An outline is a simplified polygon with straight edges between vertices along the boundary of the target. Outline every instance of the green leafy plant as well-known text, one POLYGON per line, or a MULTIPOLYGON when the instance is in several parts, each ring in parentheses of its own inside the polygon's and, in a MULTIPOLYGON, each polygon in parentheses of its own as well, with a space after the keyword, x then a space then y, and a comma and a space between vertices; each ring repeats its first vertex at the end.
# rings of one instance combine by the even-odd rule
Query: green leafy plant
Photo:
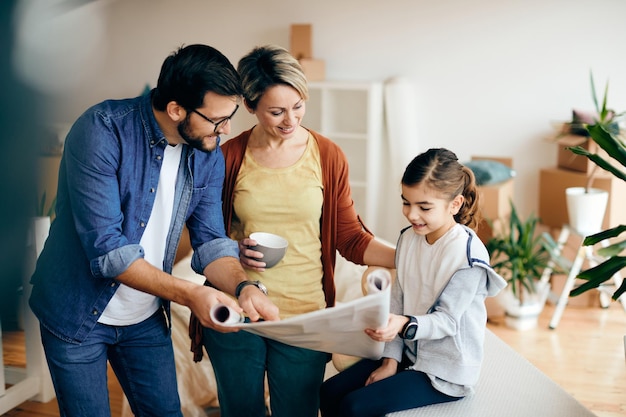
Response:
POLYGON ((46 201, 47 197, 46 195, 46 191, 44 191, 41 197, 36 199, 35 210, 34 215, 37 217, 52 217, 55 212, 56 200, 56 196, 54 197, 47 210, 46 209, 46 201))
MULTIPOLYGON (((610 134, 614 138, 619 138, 620 133, 619 120, 624 116, 624 112, 618 113, 607 107, 609 84, 608 80, 605 86, 603 97, 601 102, 598 101, 593 75, 590 71, 590 81, 592 97, 596 112, 596 115, 591 123, 584 123, 582 122, 577 124, 578 128, 583 130, 585 136, 594 141, 602 148, 602 146, 597 139, 592 136, 592 132, 589 129, 590 126, 601 126, 603 130, 610 134)), ((595 165, 589 174, 585 188, 586 192, 589 192, 599 168, 614 172, 613 166, 608 162, 596 154, 592 154, 581 146, 575 146, 567 148, 578 155, 583 155, 588 156, 591 161, 595 163, 595 165)), ((614 148, 614 145, 610 143, 612 139, 599 138, 608 146, 614 148)))
POLYGON ((557 245, 547 233, 537 233, 537 227, 540 219, 532 213, 525 221, 520 218, 514 205, 511 201, 511 213, 508 224, 504 231, 490 239, 486 245, 493 261, 492 267, 509 282, 513 295, 523 304, 525 291, 532 294, 536 292, 535 283, 539 281, 545 268, 549 266, 551 259, 551 250, 557 245))

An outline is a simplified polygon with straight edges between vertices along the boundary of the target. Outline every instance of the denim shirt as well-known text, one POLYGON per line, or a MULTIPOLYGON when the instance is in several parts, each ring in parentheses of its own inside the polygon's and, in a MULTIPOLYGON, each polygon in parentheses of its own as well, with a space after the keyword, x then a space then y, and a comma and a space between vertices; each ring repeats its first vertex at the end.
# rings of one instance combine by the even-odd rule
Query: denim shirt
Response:
MULTIPOLYGON (((115 278, 145 254, 139 243, 151 213, 155 198, 164 150, 168 143, 154 116, 151 104, 151 93, 132 99, 106 101, 94 106, 81 115, 68 134, 60 166, 55 219, 31 280, 33 286, 29 303, 42 325, 65 341, 80 343, 87 337, 119 285, 115 278)), ((219 258, 227 256, 238 257, 237 243, 226 237, 222 214, 221 197, 224 175, 224 159, 219 143, 213 152, 202 152, 184 145, 176 183, 173 211, 162 269, 170 274, 184 224, 188 227, 193 249, 192 268, 201 275, 206 265, 219 258)), ((163 300, 164 308, 169 312, 169 301, 163 300)))

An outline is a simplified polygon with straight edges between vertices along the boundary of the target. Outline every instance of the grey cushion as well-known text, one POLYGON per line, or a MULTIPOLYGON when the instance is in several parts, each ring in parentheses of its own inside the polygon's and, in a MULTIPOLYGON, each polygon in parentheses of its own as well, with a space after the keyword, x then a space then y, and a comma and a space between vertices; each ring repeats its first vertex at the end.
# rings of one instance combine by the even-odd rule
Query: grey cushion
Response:
POLYGON ((485 185, 496 184, 507 180, 515 176, 515 171, 511 168, 504 164, 496 161, 488 160, 472 160, 463 164, 472 170, 476 179, 477 185, 485 185))
POLYGON ((587 409, 568 393, 489 330, 485 332, 484 357, 480 378, 473 395, 451 403, 439 404, 388 414, 387 417, 546 417, 594 417, 593 413, 587 409))

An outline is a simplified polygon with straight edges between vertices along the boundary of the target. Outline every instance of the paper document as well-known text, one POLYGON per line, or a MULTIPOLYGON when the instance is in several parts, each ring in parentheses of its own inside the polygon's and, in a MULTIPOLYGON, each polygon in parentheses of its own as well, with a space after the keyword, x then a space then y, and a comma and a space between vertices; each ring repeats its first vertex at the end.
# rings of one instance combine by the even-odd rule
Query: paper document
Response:
POLYGON ((384 348, 384 342, 374 341, 364 333, 364 329, 385 327, 388 321, 390 297, 391 277, 388 271, 383 269, 376 269, 367 276, 367 295, 352 301, 328 308, 292 317, 279 321, 242 322, 242 317, 236 312, 223 305, 215 307, 211 312, 211 319, 224 325, 240 327, 246 331, 291 345, 331 353, 338 353, 372 359, 380 359, 384 348))

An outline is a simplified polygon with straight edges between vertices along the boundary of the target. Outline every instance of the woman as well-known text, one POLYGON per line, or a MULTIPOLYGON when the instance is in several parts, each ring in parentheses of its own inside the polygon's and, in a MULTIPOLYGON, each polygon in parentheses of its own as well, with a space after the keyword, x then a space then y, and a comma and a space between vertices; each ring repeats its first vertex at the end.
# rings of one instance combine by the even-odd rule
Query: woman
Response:
MULTIPOLYGON (((393 269, 395 250, 375 239, 361 222, 355 211, 348 181, 348 164, 345 156, 338 146, 328 139, 301 126, 308 94, 306 79, 298 62, 285 49, 275 46, 257 47, 240 60, 238 67, 244 90, 244 106, 257 117, 258 125, 221 145, 227 164, 223 198, 226 229, 229 236, 239 242, 240 258, 252 282, 258 281, 267 289, 270 299, 280 308, 280 317, 285 318, 333 306, 335 301, 334 272, 335 256, 337 249, 347 259, 359 264, 378 265, 393 269), (284 259, 271 269, 265 269, 261 253, 248 248, 257 242, 247 238, 254 231, 271 232, 285 237, 290 243, 284 259)), ((232 333, 228 335, 204 329, 203 342, 215 370, 222 417, 265 416, 265 378, 267 373, 271 413, 273 417, 318 416, 320 388, 329 354, 291 346, 245 332, 232 333)), ((256 284, 240 288, 240 292, 260 290, 256 284)))

